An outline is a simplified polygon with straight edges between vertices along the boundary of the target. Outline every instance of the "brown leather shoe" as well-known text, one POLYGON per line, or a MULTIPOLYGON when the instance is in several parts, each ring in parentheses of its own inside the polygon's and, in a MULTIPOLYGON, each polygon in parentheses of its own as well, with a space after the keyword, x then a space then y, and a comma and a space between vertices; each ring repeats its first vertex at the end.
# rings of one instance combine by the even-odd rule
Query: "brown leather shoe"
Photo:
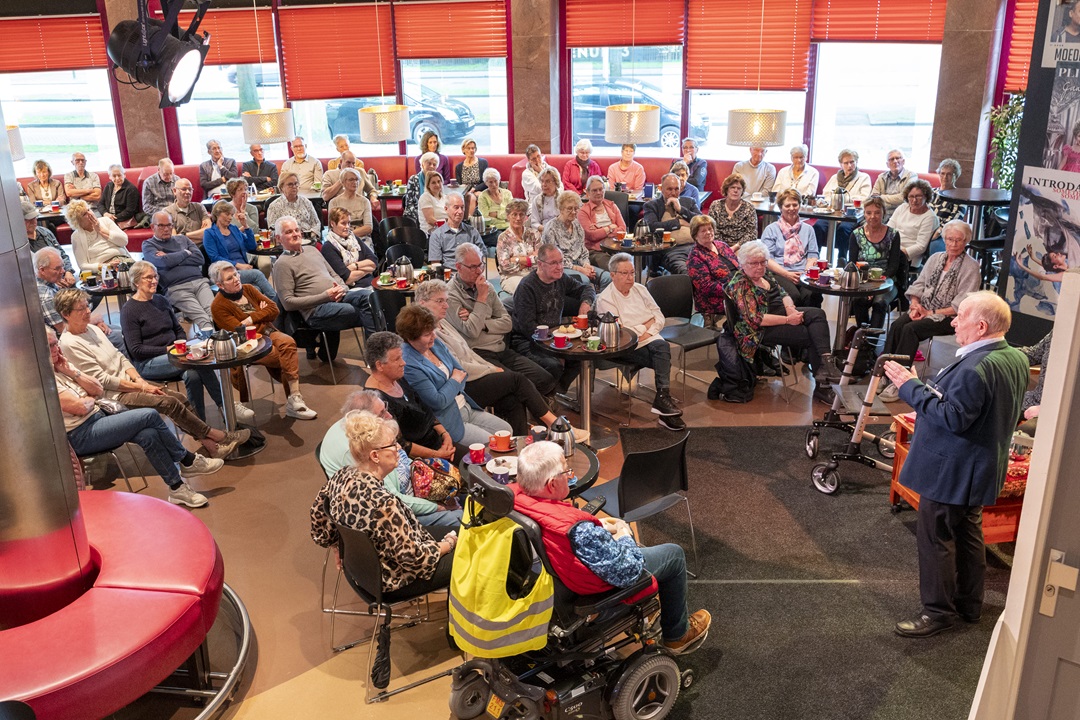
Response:
POLYGON ((702 608, 689 617, 689 629, 682 637, 676 640, 664 641, 665 647, 677 655, 688 654, 697 650, 706 639, 711 623, 711 614, 702 608))

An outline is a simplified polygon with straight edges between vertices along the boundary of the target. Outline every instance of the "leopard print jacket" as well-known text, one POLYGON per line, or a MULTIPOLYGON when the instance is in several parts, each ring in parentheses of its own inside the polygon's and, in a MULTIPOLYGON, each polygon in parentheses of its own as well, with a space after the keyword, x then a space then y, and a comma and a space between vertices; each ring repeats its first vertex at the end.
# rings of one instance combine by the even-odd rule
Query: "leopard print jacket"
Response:
POLYGON ((311 537, 316 544, 326 548, 337 543, 339 537, 334 525, 338 524, 367 532, 379 554, 384 592, 397 590, 417 580, 428 579, 435 573, 440 557, 439 545, 420 524, 410 509, 398 498, 385 489, 382 481, 370 474, 351 466, 340 469, 318 493, 311 508, 311 537), (329 501, 330 515, 325 510, 327 497, 329 501))

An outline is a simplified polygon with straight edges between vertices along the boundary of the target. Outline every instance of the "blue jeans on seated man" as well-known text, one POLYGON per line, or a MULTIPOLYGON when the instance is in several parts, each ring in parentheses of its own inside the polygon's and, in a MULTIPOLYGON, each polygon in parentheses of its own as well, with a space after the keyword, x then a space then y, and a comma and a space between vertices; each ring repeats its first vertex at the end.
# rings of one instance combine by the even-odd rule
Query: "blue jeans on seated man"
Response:
POLYGON ((205 408, 204 391, 209 394, 216 405, 224 412, 222 395, 218 377, 214 370, 206 368, 183 370, 172 364, 165 354, 142 361, 133 361, 134 367, 144 379, 165 382, 183 379, 188 399, 199 418, 205 421, 205 408))
POLYGON ((676 640, 683 637, 689 629, 686 601, 687 589, 686 561, 682 547, 671 542, 660 545, 640 548, 644 561, 645 568, 656 578, 659 588, 659 598, 661 606, 661 616, 660 620, 662 635, 665 640, 676 640))
POLYGON ((265 296, 272 301, 277 302, 277 297, 276 293, 264 274, 258 269, 253 268, 238 270, 238 275, 242 283, 251 285, 255 287, 265 296))
POLYGON ((157 410, 150 408, 138 408, 128 410, 112 415, 96 412, 82 424, 68 433, 68 438, 77 455, 84 456, 115 449, 127 442, 135 443, 141 447, 150 463, 171 489, 177 489, 183 482, 176 464, 185 457, 188 452, 168 429, 157 410))

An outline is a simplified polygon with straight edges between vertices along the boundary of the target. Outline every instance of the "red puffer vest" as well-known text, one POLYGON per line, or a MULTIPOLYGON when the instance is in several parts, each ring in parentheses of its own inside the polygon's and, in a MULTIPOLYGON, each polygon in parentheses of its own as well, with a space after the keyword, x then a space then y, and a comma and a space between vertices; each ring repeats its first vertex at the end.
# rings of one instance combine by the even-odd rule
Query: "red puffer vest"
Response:
MULTIPOLYGON (((597 576, 574 555, 569 537, 570 530, 579 523, 584 522, 601 525, 598 519, 567 502, 533 498, 523 493, 519 485, 515 483, 508 486, 515 492, 515 509, 538 523, 542 531, 542 538, 547 555, 560 580, 569 590, 579 595, 588 595, 607 592, 616 588, 597 576)), ((632 604, 657 591, 658 586, 654 577, 648 588, 623 602, 632 604)))

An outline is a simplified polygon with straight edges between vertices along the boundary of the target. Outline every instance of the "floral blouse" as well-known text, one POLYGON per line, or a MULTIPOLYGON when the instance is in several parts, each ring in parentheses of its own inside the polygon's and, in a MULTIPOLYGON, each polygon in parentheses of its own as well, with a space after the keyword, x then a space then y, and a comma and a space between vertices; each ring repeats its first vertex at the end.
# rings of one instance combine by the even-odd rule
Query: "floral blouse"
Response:
POLYGON ((389 591, 397 590, 417 580, 429 579, 435 572, 440 558, 438 542, 426 531, 403 501, 386 489, 382 480, 353 466, 341 469, 330 478, 317 495, 310 510, 312 539, 320 546, 327 547, 339 541, 336 524, 367 532, 379 556, 384 590, 389 591), (326 499, 329 499, 329 516, 326 511, 326 499))
POLYGON ((716 222, 716 238, 730 246, 734 246, 757 239, 757 230, 758 224, 756 212, 751 204, 745 200, 741 201, 739 206, 733 215, 728 215, 725 201, 722 197, 710 205, 709 216, 716 222))
POLYGON ((563 252, 563 267, 570 268, 576 265, 584 267, 590 264, 589 255, 584 242, 584 229, 576 218, 572 220, 569 229, 561 219, 556 218, 547 224, 544 230, 542 238, 543 242, 554 244, 563 252))
POLYGON ((419 223, 419 199, 422 192, 421 180, 424 174, 421 172, 410 177, 407 183, 405 195, 403 201, 403 215, 411 218, 419 223))
POLYGON ((527 255, 535 256, 542 242, 540 235, 535 228, 525 227, 523 237, 519 238, 514 233, 512 229, 507 229, 498 236, 496 254, 498 270, 502 277, 523 276, 531 271, 531 267, 522 266, 519 262, 511 258, 527 255))
POLYGON ((934 189, 928 203, 930 209, 937 217, 941 226, 955 219, 960 218, 964 211, 964 206, 941 195, 939 189, 934 189))
POLYGON ((881 268, 885 277, 895 279, 899 271, 900 263, 900 238, 895 229, 887 226, 885 235, 879 243, 872 242, 866 234, 865 226, 860 226, 853 231, 852 238, 849 249, 849 260, 853 262, 866 261, 871 268, 881 268))
POLYGON ((787 294, 777 282, 771 272, 766 271, 765 279, 771 286, 771 290, 765 290, 759 287, 739 270, 732 276, 725 289, 737 307, 739 316, 732 324, 736 341, 740 354, 748 361, 753 362, 760 340, 761 323, 764 317, 769 311, 771 305, 782 304, 783 299, 787 294))
POLYGON ((687 262, 687 272, 692 281, 694 305, 698 312, 716 314, 724 314, 725 291, 724 287, 739 266, 735 252, 724 242, 718 240, 714 243, 718 254, 712 253, 695 243, 690 252, 687 262))

